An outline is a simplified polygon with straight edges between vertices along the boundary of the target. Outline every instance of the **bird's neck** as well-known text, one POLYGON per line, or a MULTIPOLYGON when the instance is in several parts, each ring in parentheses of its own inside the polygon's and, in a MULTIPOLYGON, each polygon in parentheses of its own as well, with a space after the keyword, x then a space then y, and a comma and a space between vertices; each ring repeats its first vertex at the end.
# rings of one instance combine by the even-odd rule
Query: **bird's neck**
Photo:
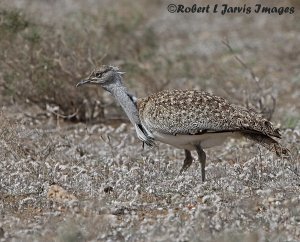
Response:
POLYGON ((145 143, 150 146, 154 145, 154 141, 152 136, 151 134, 142 124, 139 117, 139 112, 133 96, 129 94, 126 88, 122 83, 122 81, 121 76, 119 80, 119 81, 114 83, 114 85, 108 86, 106 88, 114 97, 119 103, 125 112, 131 122, 135 128, 138 138, 145 143))
POLYGON ((140 120, 138 110, 136 105, 130 97, 131 96, 128 92, 126 88, 126 87, 121 84, 117 84, 119 85, 116 85, 109 90, 111 93, 121 106, 125 112, 129 119, 131 123, 135 126, 135 125, 139 125, 141 123, 140 120))

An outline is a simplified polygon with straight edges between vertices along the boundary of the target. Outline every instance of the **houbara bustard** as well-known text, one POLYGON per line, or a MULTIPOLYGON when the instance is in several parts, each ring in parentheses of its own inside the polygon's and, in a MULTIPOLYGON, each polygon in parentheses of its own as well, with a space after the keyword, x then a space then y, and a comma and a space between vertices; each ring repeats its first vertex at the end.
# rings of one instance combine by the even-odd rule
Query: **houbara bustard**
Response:
POLYGON ((246 137, 260 144, 280 156, 288 153, 288 150, 282 147, 273 137, 280 138, 279 129, 274 128, 270 122, 254 111, 230 103, 221 97, 215 96, 203 91, 191 90, 167 90, 156 93, 144 98, 136 98, 128 92, 126 88, 123 84, 122 73, 117 67, 111 66, 103 66, 93 71, 86 79, 82 80, 76 85, 77 87, 86 84, 92 84, 99 85, 114 96, 124 110, 132 124, 134 125, 138 138, 149 146, 153 146, 156 140, 185 150, 185 159, 182 167, 180 173, 184 171, 192 164, 193 158, 191 154, 191 150, 196 150, 201 166, 202 181, 205 181, 205 173, 206 155, 203 149, 215 146, 220 145, 229 137, 246 137))

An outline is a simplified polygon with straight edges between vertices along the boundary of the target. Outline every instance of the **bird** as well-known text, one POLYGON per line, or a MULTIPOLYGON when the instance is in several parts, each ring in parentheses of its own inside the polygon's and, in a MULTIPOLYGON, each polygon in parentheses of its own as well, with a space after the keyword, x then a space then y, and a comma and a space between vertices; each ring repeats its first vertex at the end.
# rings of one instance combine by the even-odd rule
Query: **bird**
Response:
POLYGON ((207 92, 198 90, 165 90, 155 93, 143 98, 137 98, 129 92, 123 83, 123 75, 126 73, 121 71, 118 67, 107 65, 102 65, 92 71, 88 77, 78 82, 76 87, 88 84, 100 86, 111 94, 121 106, 134 127, 138 138, 145 144, 149 146, 156 146, 157 141, 168 144, 177 148, 185 150, 185 158, 179 174, 187 170, 191 165, 194 159, 190 151, 196 150, 201 167, 201 176, 203 183, 205 179, 206 154, 204 150, 212 147, 222 145, 227 138, 238 138, 245 137, 259 144, 280 156, 287 155, 289 150, 279 144, 275 138, 281 138, 280 130, 274 127, 270 121, 262 117, 262 115, 251 109, 231 103, 222 97, 216 96, 207 92))

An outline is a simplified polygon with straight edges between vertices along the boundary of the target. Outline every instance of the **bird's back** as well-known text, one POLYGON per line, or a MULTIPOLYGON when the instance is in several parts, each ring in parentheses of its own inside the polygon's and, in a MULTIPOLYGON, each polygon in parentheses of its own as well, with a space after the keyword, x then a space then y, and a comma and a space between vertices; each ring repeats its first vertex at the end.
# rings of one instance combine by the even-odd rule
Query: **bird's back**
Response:
POLYGON ((223 98, 212 95, 206 92, 194 90, 173 90, 169 91, 163 91, 138 100, 138 106, 141 122, 151 131, 157 131, 162 133, 175 135, 180 134, 197 134, 205 132, 247 131, 246 132, 260 133, 269 136, 280 137, 279 130, 274 128, 270 122, 254 111, 232 104, 223 98))

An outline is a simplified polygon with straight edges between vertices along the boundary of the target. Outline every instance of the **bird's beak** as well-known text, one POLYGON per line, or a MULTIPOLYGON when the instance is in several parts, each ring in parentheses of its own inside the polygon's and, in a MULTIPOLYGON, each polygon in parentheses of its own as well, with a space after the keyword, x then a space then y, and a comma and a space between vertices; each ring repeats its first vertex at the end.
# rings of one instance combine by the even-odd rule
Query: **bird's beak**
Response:
POLYGON ((76 84, 76 87, 78 87, 85 84, 90 83, 90 80, 82 80, 76 84))

